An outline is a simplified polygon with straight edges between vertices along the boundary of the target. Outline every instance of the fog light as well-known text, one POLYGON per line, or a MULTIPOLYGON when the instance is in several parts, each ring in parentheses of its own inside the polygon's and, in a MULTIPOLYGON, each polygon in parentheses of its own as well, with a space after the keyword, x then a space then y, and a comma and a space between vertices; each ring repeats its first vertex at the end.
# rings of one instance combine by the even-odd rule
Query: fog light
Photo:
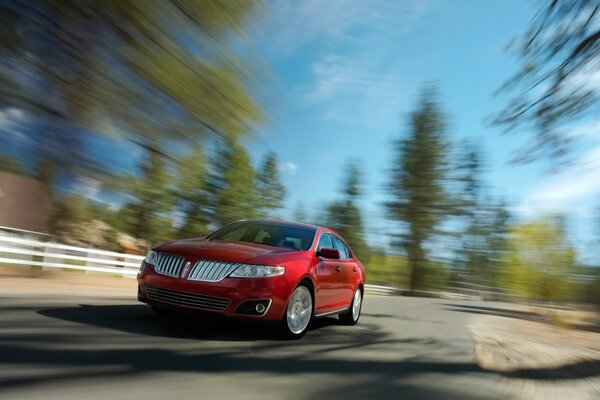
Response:
POLYGON ((255 308, 257 312, 257 313, 262 314, 265 310, 266 308, 264 304, 261 303, 257 303, 255 308))

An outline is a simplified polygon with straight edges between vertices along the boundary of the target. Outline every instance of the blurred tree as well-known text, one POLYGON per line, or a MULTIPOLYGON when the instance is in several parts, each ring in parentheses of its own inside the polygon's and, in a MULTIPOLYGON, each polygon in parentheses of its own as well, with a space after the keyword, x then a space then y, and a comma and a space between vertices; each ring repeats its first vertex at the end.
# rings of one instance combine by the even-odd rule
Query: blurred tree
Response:
POLYGON ((461 146, 462 152, 462 159, 458 168, 459 172, 458 182, 462 183, 459 205, 461 218, 465 221, 466 227, 462 235, 462 244, 459 255, 468 279, 473 283, 491 286, 498 286, 498 274, 501 267, 500 254, 505 250, 507 227, 509 216, 503 203, 496 204, 491 200, 483 196, 484 187, 481 177, 483 169, 481 150, 476 146, 468 142, 461 146))
MULTIPOLYGON (((597 306, 600 306, 600 272, 596 272, 594 277, 592 277, 590 281, 584 286, 583 291, 582 300, 587 303, 594 304, 597 306)), ((599 269, 596 266, 595 269, 599 269)))
POLYGON ((257 208, 259 217, 273 217, 278 210, 282 208, 285 195, 285 188, 279 178, 279 170, 276 155, 270 151, 265 157, 263 163, 256 176, 257 194, 257 208))
POLYGON ((169 214, 173 210, 174 200, 172 189, 172 177, 165 165, 163 157, 157 152, 149 151, 146 158, 141 167, 141 175, 131 180, 131 193, 134 201, 125 206, 132 214, 126 231, 138 239, 145 240, 151 245, 173 238, 172 221, 169 214))
MULTIPOLYGON (((179 147, 162 145, 169 141, 197 142, 204 137, 223 137, 233 140, 246 133, 263 118, 257 94, 258 79, 238 55, 241 41, 247 40, 243 28, 248 20, 260 16, 260 3, 240 0, 227 1, 207 0, 147 1, 143 2, 106 0, 90 1, 4 1, 0 3, 0 53, 1 57, 0 92, 4 106, 32 112, 38 118, 46 117, 56 126, 77 126, 68 133, 73 139, 93 131, 124 138, 153 151, 176 158, 172 153, 179 147)), ((60 143, 67 153, 75 140, 65 140, 60 143)), ((245 56, 254 54, 244 50, 245 56)))
POLYGON ((11 173, 17 175, 25 175, 27 174, 25 169, 19 161, 9 155, 4 154, 0 154, 0 171, 11 173))
POLYGON ((533 300, 552 301, 562 300, 571 295, 568 290, 575 288, 568 278, 574 269, 575 261, 575 252, 566 242, 563 228, 556 220, 546 219, 519 225, 511 229, 508 241, 508 249, 505 255, 507 266, 503 274, 503 280, 504 286, 523 296, 533 300))
POLYGON ((326 221, 325 225, 341 234, 362 262, 366 264, 369 260, 369 251, 368 246, 364 238, 364 230, 362 218, 360 210, 356 203, 360 193, 360 171, 356 162, 349 162, 346 167, 346 175, 343 188, 344 200, 334 202, 329 205, 326 210, 326 221))
POLYGON ((176 193, 178 208, 182 215, 183 222, 177 233, 178 237, 183 238, 197 237, 203 234, 207 233, 207 227, 210 221, 210 216, 208 206, 207 184, 208 172, 205 157, 204 150, 201 145, 197 145, 193 150, 189 156, 181 160, 179 164, 178 173, 176 184, 176 193))
POLYGON ((53 160, 47 159, 41 159, 37 162, 35 173, 35 177, 45 185, 52 198, 54 181, 57 173, 57 169, 56 164, 53 160))
POLYGON ((50 222, 51 230, 57 241, 61 243, 70 243, 72 244, 87 243, 87 232, 86 225, 93 217, 86 202, 82 197, 76 196, 70 196, 56 202, 54 212, 50 222))
POLYGON ((418 108, 410 116, 411 129, 407 136, 398 140, 394 143, 396 155, 392 169, 389 190, 391 199, 387 204, 389 216, 404 225, 406 233, 398 234, 399 240, 395 244, 401 246, 406 253, 410 273, 409 286, 411 290, 422 289, 425 285, 425 274, 428 263, 426 251, 424 247, 425 242, 435 234, 439 223, 450 212, 444 185, 447 177, 446 161, 448 148, 444 138, 445 126, 445 119, 437 103, 433 89, 428 87, 423 91, 418 108))
POLYGON ((405 257, 390 253, 381 248, 372 248, 370 251, 369 264, 366 266, 369 282, 373 284, 388 285, 399 287, 406 287, 408 279, 407 272, 407 261, 405 257))
POLYGON ((294 221, 302 223, 310 223, 309 221, 310 219, 301 203, 298 203, 294 212, 294 216, 293 217, 294 221))
POLYGON ((241 219, 254 219, 257 215, 256 206, 257 202, 255 178, 255 172, 247 152, 240 144, 229 142, 218 156, 216 168, 211 179, 209 189, 212 193, 213 207, 213 221, 221 226, 241 219))
POLYGON ((600 3, 596 0, 547 0, 532 20, 524 34, 509 46, 521 60, 521 69, 500 90, 514 92, 513 98, 503 110, 494 118, 494 123, 513 129, 518 128, 522 131, 527 131, 530 127, 535 132, 532 140, 515 160, 519 162, 528 162, 547 154, 561 158, 568 150, 568 145, 571 139, 565 129, 568 124, 577 119, 582 119, 589 115, 598 115, 599 109, 600 91, 596 83, 600 64, 600 3))

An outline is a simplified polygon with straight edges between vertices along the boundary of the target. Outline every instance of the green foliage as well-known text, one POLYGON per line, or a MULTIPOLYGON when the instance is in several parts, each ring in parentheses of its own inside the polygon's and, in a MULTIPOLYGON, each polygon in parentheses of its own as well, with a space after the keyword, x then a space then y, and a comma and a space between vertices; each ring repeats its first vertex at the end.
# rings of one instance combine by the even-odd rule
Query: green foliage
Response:
POLYGON ((80 197, 68 197, 56 203, 54 214, 51 220, 51 231, 55 236, 59 242, 86 241, 87 231, 84 225, 92 219, 92 214, 84 199, 80 197))
POLYGON ((26 171, 18 160, 10 156, 5 154, 0 154, 0 171, 11 173, 17 175, 26 175, 26 171))
POLYGON ((246 150, 238 143, 230 143, 220 153, 218 157, 215 174, 212 178, 210 190, 212 191, 214 203, 213 216, 213 221, 221 226, 241 219, 254 219, 257 215, 257 198, 255 182, 255 173, 246 150))
POLYGON ((54 1, 34 1, 30 2, 2 2, 0 6, 0 47, 3 55, 1 63, 2 69, 11 72, 0 76, 0 92, 4 106, 22 109, 40 118, 50 118, 56 126, 76 127, 77 133, 70 134, 69 140, 61 140, 61 135, 48 135, 47 142, 58 147, 71 156, 58 159, 61 168, 70 168, 78 175, 97 175, 107 185, 119 182, 111 178, 101 160, 86 159, 85 149, 80 146, 91 133, 102 133, 162 154, 172 160, 177 160, 183 146, 165 145, 175 143, 188 145, 200 142, 206 138, 236 140, 246 134, 263 121, 263 112, 259 97, 262 92, 258 77, 249 66, 256 65, 256 52, 244 51, 247 38, 244 27, 261 15, 261 5, 257 2, 234 0, 224 2, 219 0, 137 1, 102 0, 83 2, 74 0, 54 1), (87 162, 74 162, 72 157, 79 157, 87 162))
POLYGON ((257 208, 259 217, 273 217, 277 210, 281 209, 283 205, 283 201, 285 197, 285 188, 280 181, 278 165, 276 155, 271 152, 265 156, 263 163, 256 176, 257 196, 257 208))
POLYGON ((135 178, 131 183, 131 191, 134 201, 126 206, 132 217, 130 225, 125 229, 136 238, 145 240, 150 244, 155 244, 173 238, 172 220, 167 215, 172 211, 174 204, 174 198, 171 189, 172 178, 161 155, 151 150, 141 168, 141 176, 135 178))
POLYGON ((176 186, 176 193, 178 209, 182 213, 183 222, 177 233, 178 237, 183 238, 197 237, 207 232, 207 227, 210 220, 209 211, 207 205, 208 200, 207 187, 208 170, 202 145, 197 145, 193 150, 189 156, 181 160, 179 164, 176 186))
POLYGON ((461 213, 461 217, 466 224, 466 228, 462 234, 462 246, 459 250, 461 269, 466 274, 465 278, 472 283, 494 287, 498 285, 499 274, 502 267, 501 253, 505 250, 509 216, 508 212, 503 204, 494 204, 489 200, 484 200, 482 195, 483 187, 480 176, 482 171, 481 151, 467 142, 462 148, 463 154, 462 161, 458 168, 461 175, 458 179, 461 187, 460 199, 457 203, 461 213))
POLYGON ((395 142, 396 157, 393 165, 389 187, 390 201, 386 204, 390 218, 404 224, 406 233, 400 235, 397 244, 403 248, 407 256, 410 273, 409 288, 413 290, 423 288, 426 284, 424 275, 427 264, 427 255, 423 244, 433 236, 440 221, 450 213, 444 184, 447 176, 446 160, 447 156, 447 145, 444 138, 445 128, 444 117, 437 104, 433 90, 427 88, 423 93, 417 110, 413 112, 410 118, 411 131, 404 137, 395 142))
POLYGON ((368 281, 371 284, 389 285, 397 287, 406 287, 408 281, 407 268, 407 261, 405 257, 389 253, 381 249, 371 249, 369 263, 365 265, 368 281))
POLYGON ((565 241, 565 237, 562 227, 554 220, 547 219, 528 223, 516 226, 511 230, 508 242, 508 249, 505 255, 507 266, 503 274, 503 285, 520 295, 533 300, 554 301, 563 300, 572 296, 571 292, 576 286, 568 280, 574 269, 575 261, 574 250, 565 241))
POLYGON ((304 208, 302 204, 298 204, 295 209, 294 212, 293 220, 300 223, 309 223, 310 219, 304 208))
POLYGON ((346 177, 343 192, 345 196, 344 200, 331 203, 326 210, 326 226, 338 232, 349 244, 356 254, 357 257, 366 265, 369 261, 369 250, 364 238, 364 231, 361 213, 359 208, 355 202, 360 193, 360 172, 357 163, 350 163, 346 171, 346 177))
POLYGON ((591 281, 584 285, 583 292, 582 300, 587 303, 594 304, 600 307, 600 272, 597 272, 595 277, 592 278, 591 281))
POLYGON ((600 60, 600 14, 598 0, 555 0, 543 2, 540 9, 532 19, 524 34, 511 43, 511 49, 521 61, 521 66, 517 73, 500 90, 512 92, 512 98, 504 109, 496 116, 494 123, 508 128, 525 132, 533 131, 532 139, 514 160, 520 162, 530 162, 543 156, 562 157, 568 152, 570 144, 573 138, 568 135, 567 125, 578 119, 584 120, 588 116, 597 115, 597 106, 600 96, 593 75, 597 73, 600 60))

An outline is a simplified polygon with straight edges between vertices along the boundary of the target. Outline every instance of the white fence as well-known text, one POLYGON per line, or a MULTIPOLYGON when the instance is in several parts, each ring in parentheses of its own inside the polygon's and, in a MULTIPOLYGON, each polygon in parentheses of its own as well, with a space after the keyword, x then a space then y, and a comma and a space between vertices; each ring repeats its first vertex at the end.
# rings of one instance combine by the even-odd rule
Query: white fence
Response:
POLYGON ((0 264, 35 266, 47 268, 60 268, 119 274, 130 276, 136 275, 144 256, 133 255, 94 249, 83 248, 55 243, 44 242, 12 236, 5 236, 0 234, 0 264))
MULTIPOLYGON (((41 241, 12 236, 7 236, 0 234, 0 264, 31 266, 38 266, 46 268, 59 268, 118 274, 129 276, 135 276, 144 257, 140 256, 95 249, 83 248, 61 244, 41 241)), ((395 288, 377 285, 365 285, 365 291, 375 294, 386 295, 400 294, 400 290, 395 288)))

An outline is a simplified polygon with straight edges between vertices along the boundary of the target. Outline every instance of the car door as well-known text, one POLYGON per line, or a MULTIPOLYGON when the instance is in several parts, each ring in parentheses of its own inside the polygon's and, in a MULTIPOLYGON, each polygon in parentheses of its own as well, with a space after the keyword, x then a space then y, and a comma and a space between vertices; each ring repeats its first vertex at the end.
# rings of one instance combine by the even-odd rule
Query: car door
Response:
POLYGON ((334 310, 340 305, 338 303, 340 286, 339 267, 339 260, 329 259, 318 256, 319 250, 323 248, 335 248, 330 233, 324 232, 320 236, 315 255, 317 259, 316 270, 317 280, 315 290, 315 314, 322 314, 334 310))
POLYGON ((351 252, 346 244, 337 236, 333 235, 332 237, 334 248, 339 250, 340 254, 340 259, 337 264, 337 270, 338 288, 335 294, 336 298, 333 302, 339 305, 337 307, 347 307, 353 298, 355 286, 356 263, 351 252))

